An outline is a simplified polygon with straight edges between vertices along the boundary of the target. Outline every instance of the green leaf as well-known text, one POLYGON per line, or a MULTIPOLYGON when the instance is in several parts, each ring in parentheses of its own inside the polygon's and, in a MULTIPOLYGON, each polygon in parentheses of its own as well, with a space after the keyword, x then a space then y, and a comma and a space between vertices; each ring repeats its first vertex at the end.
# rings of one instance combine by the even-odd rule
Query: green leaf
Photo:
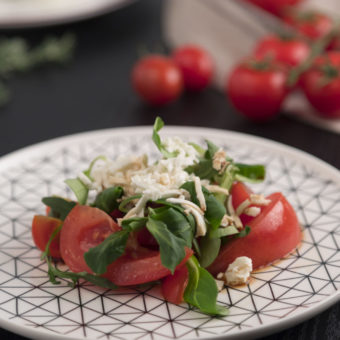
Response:
POLYGON ((114 261, 124 253, 126 245, 129 236, 130 230, 122 230, 111 234, 101 243, 95 247, 90 249, 84 254, 84 258, 87 264, 91 270, 95 273, 99 274, 103 274, 107 271, 107 266, 114 261))
POLYGON ((163 155, 165 158, 169 158, 176 157, 178 153, 179 152, 170 152, 166 150, 161 141, 161 139, 158 133, 159 131, 163 128, 164 124, 163 120, 159 117, 157 117, 154 123, 152 139, 155 144, 159 150, 163 155))
POLYGON ((212 315, 221 316, 225 316, 229 314, 229 310, 223 306, 217 305, 217 301, 218 291, 216 283, 214 279, 209 272, 200 266, 196 258, 193 256, 187 261, 186 265, 188 269, 189 275, 189 281, 184 293, 184 300, 190 304, 198 308, 203 312, 212 315))
POLYGON ((125 208, 127 204, 131 201, 135 199, 141 198, 143 196, 140 194, 136 194, 138 195, 131 196, 125 199, 119 204, 118 209, 122 212, 126 213, 130 210, 125 208))
POLYGON ((261 165, 250 165, 238 163, 234 164, 237 168, 235 176, 235 179, 239 181, 254 183, 262 182, 265 178, 265 166, 261 165))
POLYGON ((118 208, 119 204, 117 201, 123 194, 124 190, 120 187, 118 186, 116 187, 111 187, 104 190, 98 194, 95 200, 94 205, 96 207, 106 212, 106 213, 110 213, 116 209, 118 208))
POLYGON ((212 142, 208 140, 206 140, 207 146, 208 147, 206 153, 206 158, 212 160, 216 152, 218 151, 219 147, 217 146, 212 142))
POLYGON ((238 238, 242 238, 246 236, 251 232, 251 228, 247 225, 235 236, 238 238))
POLYGON ((233 226, 227 226, 229 227, 225 227, 219 228, 215 230, 211 230, 209 233, 209 237, 212 238, 222 238, 228 236, 239 234, 239 231, 233 226))
POLYGON ((122 223, 122 228, 131 231, 136 231, 140 229, 145 226, 148 219, 145 217, 134 217, 132 218, 123 220, 122 223))
POLYGON ((159 245, 160 249, 161 261, 163 265, 167 268, 173 273, 177 265, 182 261, 185 256, 185 250, 184 248, 186 244, 184 240, 170 232, 167 226, 164 222, 157 220, 151 217, 150 216, 146 225, 146 226, 149 231, 154 237, 159 245))
POLYGON ((167 206, 159 208, 153 209, 151 217, 158 221, 163 221, 166 225, 169 231, 175 235, 175 236, 179 237, 184 240, 186 245, 190 248, 192 247, 193 233, 194 231, 192 226, 189 222, 184 212, 179 212, 181 211, 171 207, 167 206))
MULTIPOLYGON (((217 229, 220 225, 223 217, 226 213, 226 210, 224 206, 221 202, 217 200, 215 196, 211 193, 204 187, 202 186, 203 195, 204 195, 206 203, 206 210, 204 215, 206 219, 210 225, 212 229, 217 229)), ((190 193, 192 202, 199 206, 199 202, 197 198, 194 182, 186 182, 180 187, 186 190, 190 193)))
POLYGON ((219 238, 210 238, 208 234, 201 238, 200 244, 200 248, 201 254, 199 258, 200 265, 204 268, 208 267, 215 260, 218 255, 220 249, 221 243, 221 239, 219 238))
POLYGON ((88 188, 80 179, 76 178, 72 179, 69 179, 65 180, 65 182, 70 188, 74 193, 79 203, 79 204, 83 205, 86 204, 86 203, 88 196, 89 189, 88 188))
POLYGON ((205 153, 205 150, 199 145, 195 143, 191 142, 187 143, 192 146, 197 151, 201 157, 203 157, 205 153))
POLYGON ((67 200, 60 197, 53 196, 51 197, 44 197, 42 200, 43 203, 51 208, 51 211, 49 215, 53 217, 58 218, 64 221, 66 217, 76 204, 76 202, 70 201, 67 200))
POLYGON ((97 161, 101 159, 102 160, 106 161, 107 159, 107 157, 103 155, 100 155, 98 156, 92 160, 90 164, 88 169, 83 171, 83 172, 92 182, 93 178, 90 175, 94 165, 97 161))

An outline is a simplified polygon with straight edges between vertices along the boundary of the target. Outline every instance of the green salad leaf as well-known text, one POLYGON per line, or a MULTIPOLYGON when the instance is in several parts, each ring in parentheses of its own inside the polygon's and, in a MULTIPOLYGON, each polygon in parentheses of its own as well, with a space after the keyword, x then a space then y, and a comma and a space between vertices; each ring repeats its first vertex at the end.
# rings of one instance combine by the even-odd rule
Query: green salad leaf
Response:
POLYGON ((236 168, 235 178, 236 180, 244 182, 256 183, 261 182, 265 179, 265 166, 261 165, 249 165, 240 163, 236 163, 235 165, 237 169, 236 168))
POLYGON ((218 305, 217 304, 218 289, 215 281, 211 274, 206 270, 202 268, 196 258, 193 256, 187 261, 186 265, 188 269, 189 275, 189 281, 184 293, 184 300, 191 305, 197 307, 203 312, 212 315, 221 316, 225 316, 229 314, 229 310, 225 307, 218 305))
POLYGON ((89 190, 87 186, 79 179, 78 178, 74 178, 72 179, 66 179, 65 182, 74 193, 79 203, 79 204, 83 205, 86 204, 88 196, 89 190))
POLYGON ((49 215, 49 216, 61 219, 63 221, 76 204, 76 202, 70 201, 60 197, 54 196, 50 196, 52 197, 44 197, 42 200, 43 203, 51 208, 49 215))
MULTIPOLYGON (((221 245, 221 239, 219 238, 213 238, 209 237, 209 234, 206 234, 205 236, 201 238, 200 243, 200 251, 201 253, 199 257, 199 262, 202 267, 205 268, 212 264, 218 255, 221 245)), ((218 228, 217 230, 213 230, 215 231, 219 230, 218 228)))
POLYGON ((169 152, 164 146, 161 141, 161 139, 158 133, 163 127, 164 125, 164 121, 159 117, 157 117, 154 123, 152 139, 155 144, 159 150, 163 155, 165 158, 169 158, 176 157, 178 153, 179 152, 169 152))
MULTIPOLYGON (((206 203, 206 210, 204 215, 206 219, 210 225, 212 229, 217 229, 220 225, 223 217, 226 213, 226 210, 224 206, 221 202, 217 200, 215 196, 211 193, 204 187, 202 186, 203 193, 206 203)), ((199 206, 199 200, 198 202, 194 181, 184 183, 181 187, 189 192, 191 197, 192 202, 199 206)))
POLYGON ((98 208, 106 212, 106 213, 110 213, 113 211, 118 208, 119 204, 118 199, 122 196, 124 192, 123 188, 122 188, 118 186, 116 187, 111 187, 104 190, 97 195, 95 200, 93 206, 98 208))

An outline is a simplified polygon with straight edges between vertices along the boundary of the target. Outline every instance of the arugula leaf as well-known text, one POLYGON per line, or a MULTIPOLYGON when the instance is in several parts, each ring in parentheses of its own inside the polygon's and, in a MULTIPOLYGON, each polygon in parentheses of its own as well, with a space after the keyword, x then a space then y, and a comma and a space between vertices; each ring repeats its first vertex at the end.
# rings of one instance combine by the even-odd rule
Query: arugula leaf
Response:
MULTIPOLYGON (((217 200, 215 196, 211 193, 204 187, 202 186, 203 195, 204 195, 206 203, 206 210, 204 215, 206 219, 210 225, 212 229, 217 229, 220 225, 223 217, 226 213, 226 210, 224 206, 221 202, 217 200)), ((199 202, 197 198, 194 181, 184 183, 181 187, 189 192, 191 196, 191 201, 199 206, 199 202)))
POLYGON ((66 179, 65 182, 70 188, 74 193, 79 203, 79 204, 83 205, 86 204, 86 203, 88 196, 89 189, 88 188, 81 180, 77 178, 72 178, 74 179, 66 179))
POLYGON ((216 283, 214 279, 209 272, 200 266, 196 258, 193 256, 187 261, 186 265, 188 269, 189 275, 189 281, 184 293, 184 300, 190 304, 198 308, 203 312, 208 314, 220 316, 224 316, 228 315, 229 311, 227 308, 219 305, 217 305, 217 301, 218 291, 216 283))
POLYGON ((171 207, 164 206, 160 208, 152 209, 152 218, 158 221, 163 221, 167 226, 170 232, 184 240, 187 246, 191 249, 193 237, 193 228, 186 217, 184 213, 171 207))
POLYGON ((123 195, 123 191, 124 192, 122 187, 116 186, 118 187, 111 187, 104 190, 98 194, 94 202, 94 206, 106 212, 106 213, 110 213, 119 207, 119 203, 116 201, 123 195))
POLYGON ((50 207, 51 209, 49 216, 55 217, 60 219, 63 221, 76 204, 76 202, 70 201, 67 200, 60 197, 53 196, 51 197, 45 197, 41 200, 45 205, 50 207))
POLYGON ((164 266, 170 270, 172 274, 173 274, 176 267, 183 259, 185 256, 185 250, 184 248, 186 244, 184 240, 170 232, 167 226, 164 222, 157 220, 150 216, 149 217, 146 226, 149 231, 154 237, 159 245, 160 249, 161 261, 164 266))
POLYGON ((164 122, 160 117, 156 117, 153 128, 153 132, 152 139, 155 144, 159 150, 163 155, 165 158, 169 158, 176 157, 178 153, 179 152, 169 152, 163 145, 161 141, 160 137, 158 133, 163 127, 164 126, 164 122))
POLYGON ((235 177, 236 180, 244 182, 248 182, 255 183, 262 182, 265 178, 265 166, 261 165, 250 165, 238 163, 235 164, 236 168, 237 166, 235 177))
POLYGON ((201 266, 205 268, 209 266, 215 260, 218 255, 220 249, 221 243, 221 239, 219 238, 210 238, 208 234, 203 237, 202 238, 200 242, 200 248, 201 254, 199 257, 199 261, 201 266))
POLYGON ((111 234, 101 243, 95 247, 91 248, 84 254, 84 258, 86 263, 93 272, 97 274, 103 274, 107 271, 107 266, 114 261, 124 253, 126 245, 129 236, 130 230, 122 230, 111 234))

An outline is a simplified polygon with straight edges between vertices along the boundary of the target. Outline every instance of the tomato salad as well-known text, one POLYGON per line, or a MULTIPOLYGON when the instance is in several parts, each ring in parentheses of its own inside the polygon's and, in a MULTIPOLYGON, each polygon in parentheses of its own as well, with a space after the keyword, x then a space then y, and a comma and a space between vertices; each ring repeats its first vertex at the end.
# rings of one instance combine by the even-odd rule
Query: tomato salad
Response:
POLYGON ((55 284, 61 283, 58 279, 69 279, 71 284, 76 284, 80 278, 102 287, 110 289, 159 281, 165 300, 177 304, 184 301, 210 315, 228 315, 228 309, 217 304, 218 291, 226 284, 231 285, 246 283, 252 270, 269 264, 293 251, 301 239, 301 230, 294 210, 281 193, 275 193, 266 197, 252 192, 243 182, 257 183, 264 180, 265 168, 261 165, 249 165, 235 162, 223 150, 208 140, 206 149, 194 143, 187 143, 176 137, 161 140, 159 133, 164 124, 158 116, 154 125, 152 139, 163 156, 156 162, 150 165, 145 155, 119 157, 113 161, 103 156, 96 157, 87 169, 74 178, 65 181, 77 197, 76 201, 56 196, 46 197, 41 201, 47 206, 46 216, 35 215, 32 225, 33 239, 37 247, 43 251, 42 258, 47 262, 50 281, 55 284), (63 260, 70 270, 61 271, 55 264, 58 259, 63 260))

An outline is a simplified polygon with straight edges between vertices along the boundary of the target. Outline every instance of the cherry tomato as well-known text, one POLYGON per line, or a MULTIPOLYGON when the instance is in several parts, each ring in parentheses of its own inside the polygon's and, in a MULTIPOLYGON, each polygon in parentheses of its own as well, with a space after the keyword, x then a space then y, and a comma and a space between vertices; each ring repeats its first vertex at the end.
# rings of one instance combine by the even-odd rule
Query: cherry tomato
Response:
POLYGON ((261 213, 248 222, 251 229, 250 233, 245 237, 232 240, 223 246, 218 256, 214 262, 208 269, 214 276, 225 271, 230 263, 232 263, 237 257, 246 256, 252 259, 254 269, 267 265, 283 257, 295 249, 301 240, 301 232, 299 223, 297 217, 293 208, 281 193, 275 193, 267 197, 271 200, 271 203, 263 208, 261 213))
POLYGON ((286 9, 290 7, 295 6, 303 1, 304 0, 245 0, 249 2, 250 2, 259 7, 275 15, 279 15, 286 9))
POLYGON ((262 59, 266 57, 273 58, 274 60, 291 67, 297 66, 307 59, 311 51, 310 47, 306 42, 300 39, 296 38, 287 38, 271 35, 262 40, 258 43, 255 49, 255 56, 262 59))
POLYGON ((287 11, 282 18, 286 23, 294 27, 296 30, 312 40, 320 39, 331 31, 333 27, 333 23, 330 17, 322 13, 315 11, 308 11, 304 12, 294 11, 287 11))
MULTIPOLYGON (((56 218, 40 215, 35 215, 32 222, 32 236, 35 244, 41 251, 45 251, 46 246, 53 232, 62 222, 61 220, 56 218)), ((59 238, 59 233, 50 244, 50 255, 55 258, 61 258, 59 243, 60 243, 59 238)))
POLYGON ((315 61, 312 67, 301 76, 300 85, 306 97, 310 103, 323 117, 330 118, 335 118, 340 117, 340 52, 330 52, 325 55, 319 57, 315 61))
POLYGON ((183 81, 181 73, 174 61, 166 57, 158 55, 150 55, 137 62, 132 71, 132 83, 135 90, 140 96, 142 98, 152 105, 163 105, 168 103, 179 97, 183 88, 183 81))
POLYGON ((197 46, 193 45, 187 45, 178 48, 174 51, 172 57, 182 73, 184 84, 187 89, 191 91, 200 91, 205 88, 209 85, 212 79, 214 68, 213 62, 211 57, 208 52, 201 48, 197 46))
POLYGON ((169 302, 176 304, 180 304, 183 300, 184 292, 187 286, 189 280, 189 276, 188 271, 186 266, 183 266, 175 271, 173 275, 170 275, 164 278, 162 281, 161 289, 163 297, 169 302))
POLYGON ((91 248, 96 246, 112 233, 119 230, 120 228, 113 220, 110 216, 103 211, 97 208, 80 205, 76 205, 71 211, 65 219, 60 235, 60 249, 63 260, 67 264, 71 271, 76 272, 86 271, 92 273, 85 261, 83 255, 91 248))
POLYGON ((249 60, 237 65, 231 72, 226 84, 226 92, 233 106, 241 113, 251 119, 257 121, 263 121, 268 120, 277 115, 288 92, 286 84, 287 78, 287 71, 278 64, 261 61, 257 61, 249 60))

